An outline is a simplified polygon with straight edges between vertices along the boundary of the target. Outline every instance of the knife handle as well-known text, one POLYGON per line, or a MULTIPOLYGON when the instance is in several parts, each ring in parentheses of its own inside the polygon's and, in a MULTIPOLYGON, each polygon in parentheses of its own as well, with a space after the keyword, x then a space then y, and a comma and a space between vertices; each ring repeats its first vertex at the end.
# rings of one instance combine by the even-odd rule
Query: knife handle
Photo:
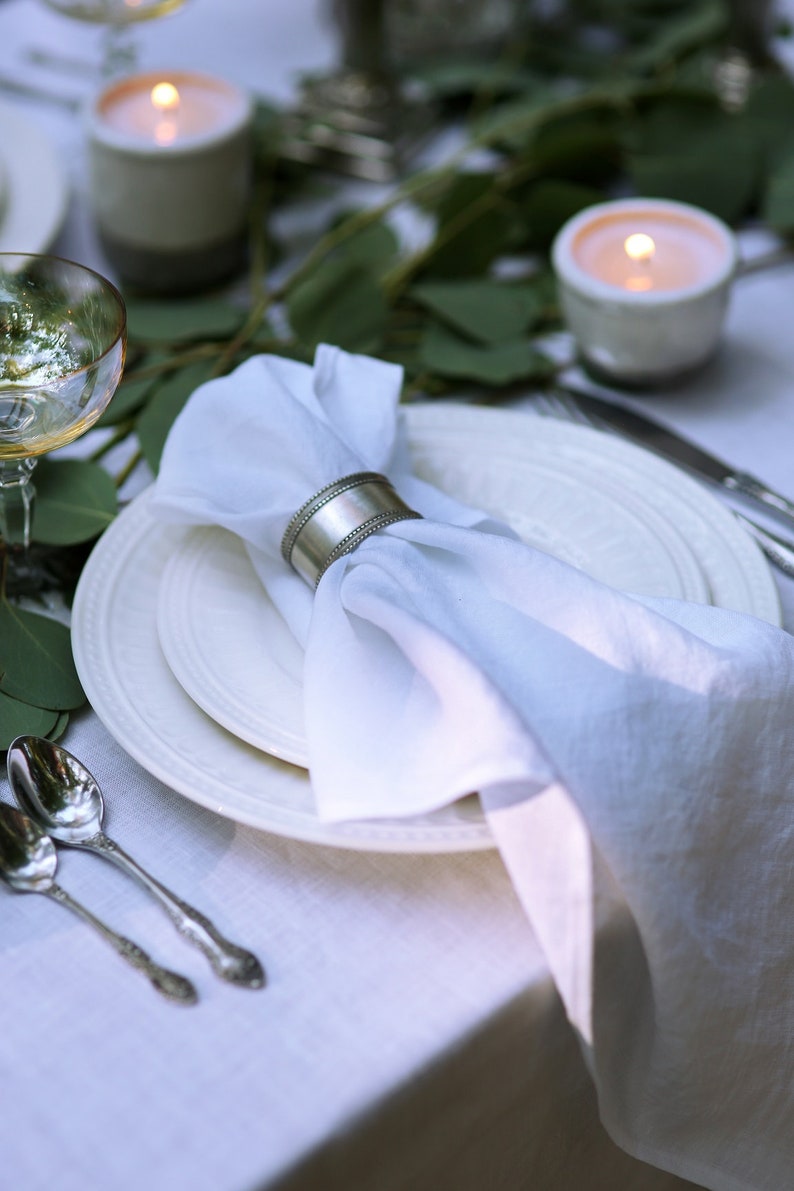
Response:
POLYGON ((794 578, 794 542, 788 541, 784 539, 738 513, 734 508, 733 512, 736 519, 756 542, 770 561, 789 577, 794 578))
POLYGON ((794 520, 794 503, 782 495, 770 489, 751 474, 739 471, 724 479, 725 486, 736 492, 759 502, 769 508, 783 514, 790 519, 794 520))

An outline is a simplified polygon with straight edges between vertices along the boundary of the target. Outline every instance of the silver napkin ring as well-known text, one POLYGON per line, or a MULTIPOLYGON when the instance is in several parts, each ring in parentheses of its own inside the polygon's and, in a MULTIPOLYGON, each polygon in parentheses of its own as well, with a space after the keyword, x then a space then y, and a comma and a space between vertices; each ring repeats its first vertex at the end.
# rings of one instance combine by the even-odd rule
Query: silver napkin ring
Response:
POLYGON ((385 526, 404 520, 422 518, 419 514, 404 503, 386 477, 376 472, 359 472, 344 477, 322 488, 300 507, 289 522, 281 542, 282 557, 311 585, 316 586, 329 566, 340 557, 352 551, 369 536, 385 526))

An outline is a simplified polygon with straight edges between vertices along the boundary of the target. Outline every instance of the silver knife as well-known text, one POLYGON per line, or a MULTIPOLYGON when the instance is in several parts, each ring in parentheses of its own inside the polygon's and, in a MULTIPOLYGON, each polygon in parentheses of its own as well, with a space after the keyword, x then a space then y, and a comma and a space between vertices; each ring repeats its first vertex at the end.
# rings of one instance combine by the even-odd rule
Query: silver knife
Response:
POLYGON ((794 502, 772 489, 750 473, 737 469, 689 440, 646 415, 566 385, 558 386, 569 400, 579 406, 588 419, 601 422, 609 429, 615 429, 639 444, 684 467, 696 475, 745 498, 768 512, 772 511, 794 526, 794 502))

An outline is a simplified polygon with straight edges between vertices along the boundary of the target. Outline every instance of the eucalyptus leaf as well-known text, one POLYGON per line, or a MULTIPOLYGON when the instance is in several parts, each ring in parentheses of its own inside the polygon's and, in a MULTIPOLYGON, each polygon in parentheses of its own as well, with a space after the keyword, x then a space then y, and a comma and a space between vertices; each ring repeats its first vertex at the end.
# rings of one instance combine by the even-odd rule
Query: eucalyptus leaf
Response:
POLYGON ((357 264, 343 259, 331 259, 322 264, 290 294, 287 304, 287 313, 292 330, 305 345, 312 347, 323 341, 353 352, 377 352, 383 340, 387 323, 388 309, 382 289, 369 272, 357 264))
POLYGON ((485 273, 497 257, 507 251, 518 233, 518 211, 498 191, 495 174, 488 172, 473 172, 460 175, 441 201, 438 212, 438 224, 434 249, 428 253, 424 274, 435 277, 474 277, 485 273))
POLYGON ((154 386, 169 369, 174 355, 170 352, 161 350, 141 352, 131 368, 129 361, 120 384, 107 407, 95 425, 100 428, 114 426, 138 411, 145 402, 154 386), (147 372, 153 370, 151 375, 141 377, 137 374, 143 370, 147 372), (162 366, 166 366, 162 372, 155 371, 162 366))
POLYGON ((606 200, 607 196, 603 191, 566 180, 542 179, 529 189, 520 204, 526 227, 526 243, 529 248, 539 250, 548 249, 557 233, 566 221, 586 207, 606 200))
POLYGON ((171 374, 154 389, 148 402, 136 423, 136 430, 142 453, 152 471, 157 472, 166 439, 173 423, 195 389, 211 377, 213 361, 201 361, 184 367, 177 372, 171 374))
POLYGON ((787 237, 794 233, 794 145, 792 145, 787 154, 778 161, 772 170, 768 179, 766 191, 763 197, 761 213, 764 220, 773 230, 787 237))
POLYGON ((547 120, 554 117, 558 105, 566 106, 574 94, 581 91, 581 87, 570 82, 564 88, 558 81, 539 88, 534 86, 530 93, 495 106, 473 123, 472 132, 476 138, 487 140, 490 144, 516 151, 524 150, 535 136, 538 128, 547 120))
POLYGON ((518 339, 499 344, 475 345, 457 336, 443 326, 432 324, 426 330, 420 349, 421 362, 429 370, 443 376, 500 386, 519 380, 547 378, 556 366, 527 339, 518 339))
POLYGON ((95 424, 96 428, 104 428, 114 426, 123 421, 141 407, 155 382, 155 377, 141 380, 132 379, 122 383, 113 395, 110 402, 98 420, 95 424))
POLYGON ((272 160, 278 153, 283 134, 283 114, 278 108, 258 96, 253 108, 252 139, 255 158, 261 165, 272 168, 272 160))
POLYGON ((393 263, 399 249, 399 244, 395 231, 383 221, 378 221, 363 228, 346 239, 335 252, 340 258, 357 265, 378 275, 393 263))
POLYGON ((604 185, 615 177, 620 167, 623 155, 622 136, 622 116, 616 104, 601 102, 578 112, 567 112, 549 119, 540 124, 527 153, 536 177, 549 177, 591 185, 604 185))
POLYGON ((125 296, 127 311, 127 324, 130 340, 181 342, 202 338, 221 338, 232 335, 241 325, 245 316, 242 311, 223 299, 213 298, 161 300, 147 300, 125 296))
POLYGON ((474 280, 457 282, 428 282, 414 286, 409 295, 454 329, 481 343, 497 343, 516 338, 526 332, 543 313, 543 297, 533 284, 513 284, 491 280, 474 280))
POLYGON ((700 0, 700 3, 691 3, 679 14, 668 15, 659 25, 653 36, 641 47, 631 54, 625 64, 630 69, 645 73, 666 66, 672 61, 721 37, 727 32, 729 21, 729 12, 723 0, 700 0))
POLYGON ((794 141, 794 81, 787 74, 764 77, 752 87, 745 106, 738 118, 746 131, 758 146, 765 164, 773 167, 775 162, 787 156, 794 141))
POLYGON ((59 713, 55 722, 49 730, 40 734, 46 736, 52 740, 60 739, 64 733, 70 721, 71 717, 69 711, 63 711, 59 713))
POLYGON ((626 165, 637 193, 688 202, 705 208, 729 223, 734 223, 747 212, 756 194, 760 178, 761 158, 759 147, 743 122, 719 108, 717 104, 675 97, 657 103, 632 127, 626 165))
POLYGON ((100 465, 88 461, 44 459, 39 465, 35 478, 36 496, 31 534, 35 541, 55 545, 69 545, 90 540, 106 529, 117 513, 117 494, 112 478, 100 465))
POLYGON ((86 701, 73 661, 69 628, 59 621, 12 605, 4 598, 0 603, 0 639, 2 643, 0 659, 0 692, 28 703, 60 710, 76 708, 86 701))
POLYGON ((50 736, 57 730, 61 716, 56 710, 37 707, 13 698, 0 691, 0 752, 5 752, 17 736, 25 734, 40 736, 50 736))
POLYGON ((412 71, 412 78, 421 83, 431 97, 444 98, 467 95, 475 92, 486 92, 494 96, 530 91, 543 85, 535 74, 508 61, 492 61, 475 59, 443 60, 420 66, 412 71))

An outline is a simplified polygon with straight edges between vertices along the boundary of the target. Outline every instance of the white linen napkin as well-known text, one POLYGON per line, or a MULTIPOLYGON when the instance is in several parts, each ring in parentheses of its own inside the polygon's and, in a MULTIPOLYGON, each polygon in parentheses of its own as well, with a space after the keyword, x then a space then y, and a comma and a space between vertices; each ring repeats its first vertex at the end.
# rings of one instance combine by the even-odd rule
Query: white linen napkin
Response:
POLYGON ((267 591, 305 648, 304 693, 311 776, 320 816, 343 819, 418 814, 477 789, 505 862, 542 946, 597 1085, 602 1120, 616 1141, 635 1156, 718 1191, 785 1188, 794 1169, 794 936, 789 907, 794 859, 794 637, 747 615, 677 601, 626 596, 516 539, 512 532, 412 476, 398 408, 402 372, 392 365, 320 346, 313 367, 265 355, 196 390, 166 442, 153 507, 164 520, 223 526, 241 537, 267 591), (405 502, 426 518, 392 524, 331 565, 315 592, 281 560, 280 540, 291 515, 322 486, 361 469, 386 473, 405 502))

